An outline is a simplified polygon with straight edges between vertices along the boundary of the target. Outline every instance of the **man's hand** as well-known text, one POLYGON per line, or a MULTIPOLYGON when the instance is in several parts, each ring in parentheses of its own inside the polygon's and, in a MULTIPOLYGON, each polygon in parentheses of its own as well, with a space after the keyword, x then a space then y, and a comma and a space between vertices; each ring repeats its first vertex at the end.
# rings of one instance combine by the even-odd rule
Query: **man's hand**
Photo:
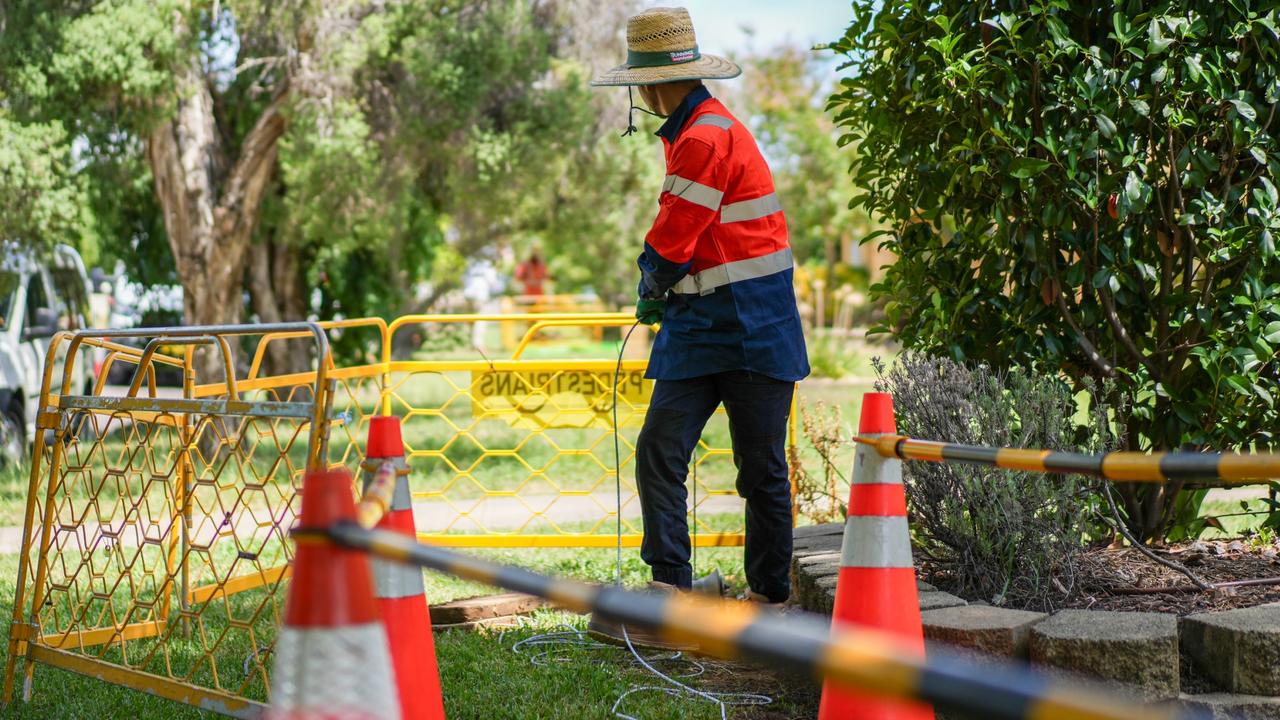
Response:
POLYGON ((638 299, 635 316, 642 324, 651 325, 661 322, 665 313, 665 309, 667 303, 665 298, 653 299, 638 299))

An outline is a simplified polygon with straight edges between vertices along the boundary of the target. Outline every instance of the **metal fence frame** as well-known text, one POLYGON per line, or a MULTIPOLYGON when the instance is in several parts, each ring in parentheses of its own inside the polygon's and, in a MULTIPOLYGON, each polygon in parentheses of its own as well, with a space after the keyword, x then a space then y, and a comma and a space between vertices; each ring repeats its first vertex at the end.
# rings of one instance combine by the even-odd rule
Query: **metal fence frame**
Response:
MULTIPOLYGON (((363 429, 367 415, 391 413, 396 375, 484 370, 547 372, 578 370, 611 374, 620 363, 616 358, 531 360, 522 356, 539 335, 552 329, 628 327, 635 321, 631 315, 615 313, 580 314, 462 315, 411 315, 388 322, 374 317, 322 323, 90 330, 54 335, 46 358, 38 418, 3 691, 3 701, 13 699, 18 665, 22 661, 21 696, 31 698, 34 666, 38 663, 87 675, 233 717, 257 717, 267 706, 218 685, 207 687, 185 678, 151 672, 105 658, 106 648, 117 647, 123 659, 131 642, 165 638, 172 617, 189 618, 193 608, 262 587, 273 592, 288 576, 288 562, 194 587, 188 575, 193 478, 192 453, 198 453, 200 423, 210 418, 239 418, 250 421, 295 423, 299 436, 305 431, 305 468, 346 465, 354 469, 363 457, 363 429), (168 452, 178 454, 163 481, 170 521, 182 530, 166 537, 166 562, 160 573, 162 602, 152 599, 142 622, 129 613, 98 626, 72 624, 58 633, 41 627, 42 609, 49 593, 49 565, 57 530, 55 516, 66 450, 75 442, 78 424, 100 417, 126 417, 131 424, 169 427, 178 436, 168 452), (393 353, 397 333, 411 326, 478 322, 515 323, 529 326, 509 357, 495 360, 397 360, 393 353), (303 338, 314 344, 314 369, 287 375, 263 375, 262 371, 270 344, 303 338), (335 365, 330 348, 331 332, 376 332, 377 361, 343 367, 335 365), (72 369, 87 347, 107 353, 92 395, 76 395, 71 383, 72 369), (102 396, 108 371, 117 361, 137 366, 125 397, 102 396), (338 389, 349 383, 364 383, 377 398, 371 414, 360 407, 341 407, 338 389), (182 397, 159 397, 155 374, 160 365, 182 370, 182 397), (218 355, 222 378, 197 377, 194 351, 204 345, 218 355), (257 336, 246 375, 237 377, 232 342, 247 336, 257 336), (329 457, 333 433, 340 424, 351 440, 336 463, 329 457), (309 388, 306 400, 261 400, 251 396, 309 388), (149 340, 142 348, 121 344, 121 340, 149 340), (63 358, 61 384, 55 376, 58 359, 63 358)), ((462 547, 612 547, 619 539, 610 532, 555 534, 420 534, 429 543, 462 547)), ((735 546, 743 544, 743 532, 702 532, 694 535, 698 546, 735 546)), ((622 371, 644 370, 647 361, 623 359, 622 371)), ((624 546, 638 546, 642 535, 631 531, 620 538, 624 546)), ((792 421, 789 435, 794 456, 795 427, 792 421)), ((103 534, 102 525, 81 532, 103 534)), ((122 515, 140 512, 136 503, 122 515)), ((234 443, 244 442, 244 425, 234 443)), ((130 583, 131 603, 139 603, 130 583)), ((124 573, 135 572, 131 561, 124 573)), ((711 451, 726 455, 727 447, 711 451)), ((86 543, 76 546, 84 556, 86 543)))

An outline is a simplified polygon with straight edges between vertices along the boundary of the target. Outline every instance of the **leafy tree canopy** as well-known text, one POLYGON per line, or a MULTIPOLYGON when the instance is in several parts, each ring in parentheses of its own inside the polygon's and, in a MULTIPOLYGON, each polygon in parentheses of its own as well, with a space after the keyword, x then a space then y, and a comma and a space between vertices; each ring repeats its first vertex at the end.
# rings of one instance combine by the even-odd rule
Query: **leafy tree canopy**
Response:
POLYGON ((56 242, 78 243, 85 230, 87 219, 82 211, 86 204, 83 185, 76 181, 71 171, 72 159, 64 128, 58 122, 23 124, 9 118, 0 110, 0 239, 24 241, 38 247, 46 247, 56 242))
MULTIPOLYGON (((605 195, 632 183, 656 161, 631 152, 609 153, 613 140, 598 144, 600 109, 586 83, 592 60, 604 48, 616 55, 617 31, 634 2, 597 4, 580 0, 427 0, 393 3, 322 0, 103 0, 99 2, 14 0, 0 9, 1 119, 16 126, 0 152, 7 198, 41 197, 24 215, 6 213, 6 236, 81 236, 81 246, 101 244, 104 262, 124 258, 132 275, 146 282, 183 282, 188 322, 232 322, 242 319, 241 297, 260 320, 294 319, 312 312, 311 288, 319 288, 321 318, 420 311, 457 284, 464 259, 506 243, 541 240, 568 244, 584 238, 609 237, 616 248, 636 218, 625 212, 601 213, 605 195), (577 174, 576 186, 548 181, 577 174)), ((594 253, 584 267, 611 253, 594 253)))
POLYGON ((831 106, 859 153, 853 177, 869 191, 853 200, 893 224, 885 241, 901 257, 879 290, 891 297, 888 328, 909 345, 1004 366, 1015 363, 1062 371, 1075 378, 1116 376, 1130 398, 1131 445, 1161 449, 1189 444, 1222 447, 1274 442, 1276 349, 1280 342, 1280 272, 1275 257, 1280 215, 1276 184, 1280 171, 1280 146, 1273 135, 1280 87, 1280 20, 1274 4, 1248 2, 1128 2, 1086 5, 1055 0, 995 4, 953 1, 862 3, 840 47, 852 60, 831 106))
POLYGON ((739 58, 745 68, 741 83, 734 88, 742 97, 741 116, 748 122, 770 163, 777 191, 785 210, 793 247, 799 259, 836 262, 844 240, 859 240, 872 230, 866 211, 849 209, 848 200, 855 187, 847 173, 849 161, 835 143, 838 136, 834 121, 823 112, 823 99, 830 89, 823 79, 830 75, 829 54, 821 55, 795 45, 782 45, 739 58))

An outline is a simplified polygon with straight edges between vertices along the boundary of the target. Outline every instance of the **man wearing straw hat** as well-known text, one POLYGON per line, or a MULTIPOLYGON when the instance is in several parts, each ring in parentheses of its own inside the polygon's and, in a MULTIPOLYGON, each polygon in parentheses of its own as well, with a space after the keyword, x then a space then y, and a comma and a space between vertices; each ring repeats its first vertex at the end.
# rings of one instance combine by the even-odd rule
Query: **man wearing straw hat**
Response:
POLYGON ((786 222, 766 163, 750 131, 710 94, 701 80, 736 78, 742 70, 732 61, 700 52, 688 12, 682 8, 653 8, 628 20, 628 62, 605 73, 591 84, 599 86, 635 86, 653 114, 667 119, 659 131, 668 165, 657 214, 638 261, 640 276, 637 319, 648 324, 660 322, 646 376, 657 381, 637 446, 636 476, 645 528, 641 556, 651 567, 655 585, 690 589, 692 578, 685 483, 691 456, 711 413, 723 402, 729 419, 737 476, 736 487, 746 504, 745 562, 750 600, 778 605, 788 599, 792 532, 791 499, 785 445, 794 384, 810 371, 792 283, 793 263, 786 222))

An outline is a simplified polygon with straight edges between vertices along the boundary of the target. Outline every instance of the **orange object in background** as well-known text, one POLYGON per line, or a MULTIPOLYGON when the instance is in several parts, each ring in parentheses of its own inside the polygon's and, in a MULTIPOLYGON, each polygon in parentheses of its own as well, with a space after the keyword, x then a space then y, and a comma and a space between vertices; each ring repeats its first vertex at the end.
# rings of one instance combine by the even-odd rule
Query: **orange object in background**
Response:
POLYGON ((547 268, 537 251, 530 253, 528 259, 516 266, 515 279, 523 284, 522 294, 529 296, 539 296, 545 294, 544 284, 548 276, 547 268))

